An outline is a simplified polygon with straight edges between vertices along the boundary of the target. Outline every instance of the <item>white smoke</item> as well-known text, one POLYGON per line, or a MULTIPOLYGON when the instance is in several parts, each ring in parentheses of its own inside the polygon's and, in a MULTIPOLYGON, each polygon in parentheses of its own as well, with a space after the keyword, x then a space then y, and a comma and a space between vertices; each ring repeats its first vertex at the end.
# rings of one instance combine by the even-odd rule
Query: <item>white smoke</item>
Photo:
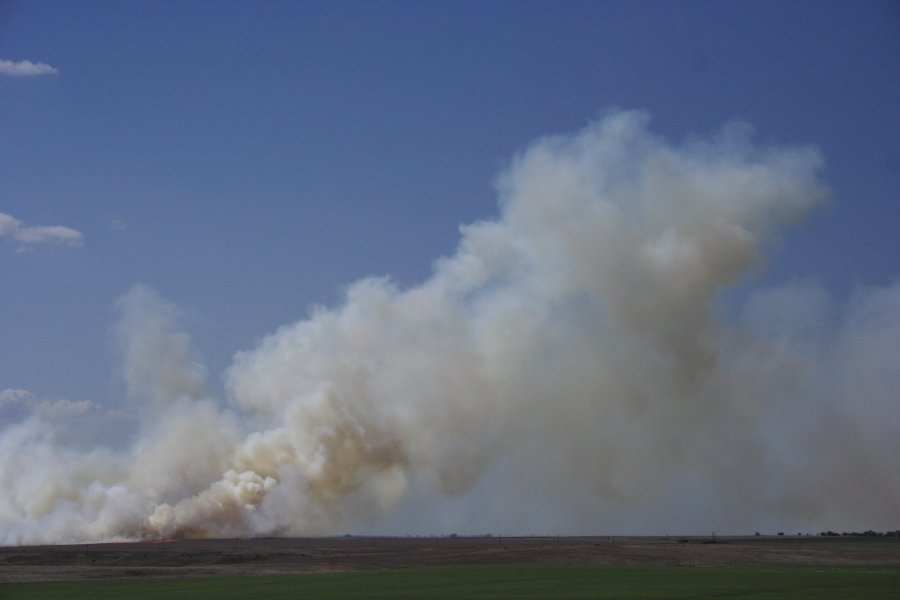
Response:
POLYGON ((192 355, 189 336, 177 330, 178 311, 175 307, 161 299, 155 291, 145 286, 137 285, 118 301, 119 319, 116 332, 124 359, 124 377, 129 397, 134 400, 148 400, 155 404, 166 404, 183 398, 198 399, 205 397, 206 368, 198 358, 192 355))
POLYGON ((900 285, 860 290, 844 308, 811 282, 751 294, 738 318, 721 318, 721 292, 761 267, 767 249, 828 195, 817 176, 822 160, 813 148, 761 148, 751 144, 749 127, 733 124, 711 139, 692 139, 676 147, 648 133, 643 113, 613 112, 574 135, 544 138, 531 145, 499 179, 500 217, 463 227, 457 253, 437 261, 430 279, 406 290, 381 277, 353 283, 340 307, 321 309, 263 339, 256 349, 239 353, 227 374, 228 407, 206 396, 204 368, 191 353, 188 337, 176 330, 177 312, 148 288, 135 288, 119 304, 129 395, 144 402, 142 429, 129 453, 73 451, 59 444, 37 415, 0 435, 0 531, 6 544, 175 535, 214 536, 332 533, 382 522, 399 534, 436 525, 465 531, 570 532, 793 528, 893 528, 900 497, 897 392, 900 380, 900 285))

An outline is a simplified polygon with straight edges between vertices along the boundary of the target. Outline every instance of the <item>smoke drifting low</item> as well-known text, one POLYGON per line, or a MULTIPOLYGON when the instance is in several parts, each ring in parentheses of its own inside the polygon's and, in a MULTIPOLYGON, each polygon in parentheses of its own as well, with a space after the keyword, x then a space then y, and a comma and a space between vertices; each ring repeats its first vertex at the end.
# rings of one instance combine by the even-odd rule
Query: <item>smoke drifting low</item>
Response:
POLYGON ((745 125, 728 125, 716 136, 673 145, 648 133, 643 113, 613 112, 576 134, 538 139, 498 178, 499 218, 464 226, 456 254, 438 260, 428 281, 403 289, 385 278, 368 278, 351 285, 341 306, 320 309, 268 336, 255 349, 238 353, 226 375, 228 399, 218 402, 205 391, 206 372, 177 326, 177 311, 148 288, 136 287, 118 303, 129 394, 141 405, 141 429, 129 451, 70 449, 39 414, 3 430, 0 441, 0 542, 7 544, 185 536, 304 535, 383 527, 398 533, 447 531, 572 532, 746 531, 756 528, 895 528, 900 496, 897 458, 900 454, 900 284, 858 290, 846 306, 839 306, 815 283, 802 282, 750 294, 740 307, 722 310, 721 292, 764 266, 762 259, 786 228, 798 223, 828 195, 818 176, 822 160, 813 148, 759 148, 745 125))

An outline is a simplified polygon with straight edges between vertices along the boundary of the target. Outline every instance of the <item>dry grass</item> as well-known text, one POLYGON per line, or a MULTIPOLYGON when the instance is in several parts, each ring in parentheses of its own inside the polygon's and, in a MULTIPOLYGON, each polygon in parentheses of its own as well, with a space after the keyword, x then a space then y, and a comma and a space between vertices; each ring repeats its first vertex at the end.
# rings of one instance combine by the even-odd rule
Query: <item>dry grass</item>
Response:
POLYGON ((230 540, 188 540, 159 543, 130 543, 0 548, 0 582, 95 580, 117 578, 268 575, 456 565, 539 565, 676 566, 846 566, 880 565, 900 567, 900 540, 893 538, 824 538, 786 537, 720 537, 714 544, 707 538, 615 537, 510 537, 408 538, 375 537, 309 538, 277 538, 230 540))

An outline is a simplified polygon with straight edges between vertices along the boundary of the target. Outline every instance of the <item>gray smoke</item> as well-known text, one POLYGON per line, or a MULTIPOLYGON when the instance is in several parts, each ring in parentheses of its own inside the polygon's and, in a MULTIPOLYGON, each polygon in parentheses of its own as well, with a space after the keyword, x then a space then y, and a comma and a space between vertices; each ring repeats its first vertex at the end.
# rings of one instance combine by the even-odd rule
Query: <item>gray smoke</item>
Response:
POLYGON ((5 544, 150 537, 325 534, 363 528, 401 533, 442 530, 556 533, 695 531, 765 528, 894 528, 900 497, 897 390, 900 386, 900 285, 860 289, 844 307, 813 282, 799 282, 746 295, 740 306, 724 310, 722 293, 761 269, 768 249, 828 196, 818 176, 822 161, 814 148, 763 148, 753 145, 747 125, 729 125, 714 137, 673 145, 648 133, 643 113, 614 111, 576 134, 536 140, 498 179, 500 217, 464 226, 457 252, 436 262, 429 280, 405 289, 385 278, 367 278, 351 285, 341 306, 316 308, 306 319, 287 325, 236 357, 226 376, 228 397, 224 403, 207 396, 204 369, 177 328, 177 311, 148 288, 136 287, 120 301, 120 328, 129 394, 139 402, 142 427, 129 451, 71 449, 58 441, 54 427, 37 414, 0 434, 0 531, 5 544))

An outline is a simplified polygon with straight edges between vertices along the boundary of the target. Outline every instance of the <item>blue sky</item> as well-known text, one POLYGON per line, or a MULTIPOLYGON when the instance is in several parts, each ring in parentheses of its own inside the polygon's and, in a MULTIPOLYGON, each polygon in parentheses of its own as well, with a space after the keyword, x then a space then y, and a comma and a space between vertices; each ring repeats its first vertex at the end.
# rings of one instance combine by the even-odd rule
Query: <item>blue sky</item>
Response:
MULTIPOLYGON (((576 132, 612 108, 645 110, 651 132, 675 144, 693 136, 710 137, 729 121, 747 122, 760 146, 814 145, 825 159, 822 179, 832 191, 830 200, 782 237, 761 268, 746 276, 737 296, 770 286, 816 283, 841 305, 862 286, 890 286, 897 281, 900 246, 900 9, 896 2, 771 1, 517 2, 151 2, 0 0, 0 387, 9 402, 30 398, 32 408, 45 399, 120 407, 127 392, 114 333, 118 299, 142 283, 180 309, 179 322, 208 366, 212 390, 225 397, 221 378, 238 351, 252 349, 261 337, 306 316, 315 305, 334 306, 352 282, 369 275, 387 275, 405 289, 429 278, 436 260, 454 253, 463 224, 498 217, 496 180, 530 144, 543 136, 576 132)), ((127 303, 156 305, 153 294, 130 293, 127 303)))
POLYGON ((41 247, 23 256, 6 247, 1 259, 11 293, 3 294, 3 382, 49 394, 87 396, 107 394, 110 355, 107 349, 112 300, 135 283, 149 283, 191 313, 191 326, 207 358, 224 367, 233 352, 285 322, 304 316, 310 304, 334 302, 341 287, 366 274, 388 274, 408 284, 425 277, 434 259, 453 250, 459 224, 496 214, 492 179, 513 154, 537 136, 576 129, 606 106, 651 110, 654 130, 677 139, 691 132, 706 133, 733 119, 747 120, 762 141, 816 144, 824 153, 836 203, 789 239, 774 266, 778 278, 815 277, 839 289, 853 282, 882 283, 896 275, 900 154, 898 131, 900 52, 894 6, 862 3, 459 3, 12 3, 3 3, 1 52, 10 60, 32 59, 58 68, 56 76, 0 79, 3 122, 1 193, 5 212, 33 225, 67 225, 83 233, 86 243, 79 249, 41 247), (128 224, 122 231, 109 227, 116 220, 128 224))
POLYGON ((435 258, 453 251, 458 225, 497 214, 493 179, 513 155, 538 136, 575 130, 608 106, 650 110, 653 130, 676 141, 693 132, 707 134, 733 118, 750 122, 762 143, 811 143, 822 149, 835 202, 788 238, 770 268, 774 280, 814 277, 840 294, 854 283, 884 283, 895 277, 900 245, 897 192, 900 187, 900 39, 897 4, 884 2, 21 2, 0 1, 0 60, 46 62, 59 73, 36 77, 0 76, 0 210, 30 225, 65 225, 83 233, 83 246, 34 245, 31 252, 16 254, 13 243, 0 244, 0 261, 6 293, 0 294, 0 387, 23 387, 41 394, 109 399, 116 393, 109 339, 113 300, 135 283, 151 284, 189 313, 190 329, 214 372, 226 367, 232 353, 284 323, 304 316, 310 304, 334 302, 344 285, 366 274, 387 274, 408 285, 426 277, 435 258))

